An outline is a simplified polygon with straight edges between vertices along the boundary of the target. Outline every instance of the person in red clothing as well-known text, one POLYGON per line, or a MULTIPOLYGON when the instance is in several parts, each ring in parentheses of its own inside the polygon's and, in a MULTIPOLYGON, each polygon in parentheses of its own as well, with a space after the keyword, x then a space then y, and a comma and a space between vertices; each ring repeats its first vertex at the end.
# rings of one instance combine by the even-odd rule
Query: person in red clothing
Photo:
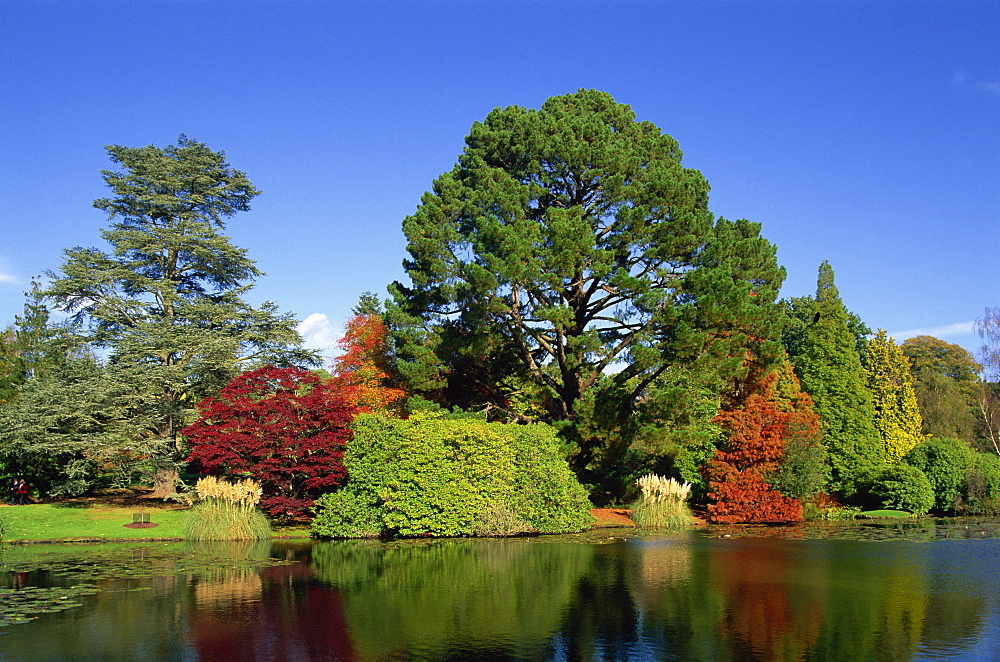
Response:
POLYGON ((21 479, 17 487, 16 494, 16 505, 27 505, 29 502, 29 487, 25 480, 21 479))

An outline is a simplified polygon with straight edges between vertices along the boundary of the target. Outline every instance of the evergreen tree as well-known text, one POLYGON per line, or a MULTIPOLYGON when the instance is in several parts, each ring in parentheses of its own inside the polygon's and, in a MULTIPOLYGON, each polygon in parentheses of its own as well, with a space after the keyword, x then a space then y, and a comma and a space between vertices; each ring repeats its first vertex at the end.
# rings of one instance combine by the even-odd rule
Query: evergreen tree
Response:
POLYGON ((261 275, 243 249, 233 246, 223 233, 225 219, 249 208, 249 201, 259 193, 244 173, 229 166, 223 152, 214 152, 204 144, 181 136, 176 146, 130 148, 116 145, 107 147, 111 160, 123 169, 101 172, 114 197, 95 200, 94 206, 107 212, 113 224, 101 234, 112 248, 110 253, 92 247, 67 249, 61 274, 49 273, 53 281, 44 294, 58 309, 73 313, 85 338, 95 346, 109 349, 109 359, 121 376, 145 387, 145 420, 153 421, 151 433, 159 441, 157 490, 162 494, 171 492, 181 445, 177 432, 188 422, 199 399, 216 392, 229 378, 256 364, 318 363, 314 355, 301 349, 294 319, 269 302, 256 309, 242 300, 252 281, 261 275))
POLYGON ((820 266, 813 318, 804 329, 800 349, 791 359, 803 388, 814 400, 816 413, 820 416, 824 441, 832 471, 832 488, 844 496, 851 496, 856 488, 856 481, 865 470, 882 464, 883 456, 881 440, 874 426, 874 409, 865 371, 862 365, 855 337, 848 326, 849 317, 834 283, 834 272, 825 260, 820 266))
POLYGON ((747 352, 765 364, 778 360, 781 315, 774 301, 785 272, 777 266, 774 247, 760 236, 758 223, 714 219, 708 209, 708 185, 700 172, 682 166, 678 143, 649 122, 637 122, 633 111, 601 91, 585 90, 547 100, 539 111, 513 107, 493 110, 483 122, 474 124, 456 168, 437 179, 414 214, 403 221, 410 257, 404 264, 412 285, 394 284, 387 319, 398 344, 398 368, 414 387, 450 404, 508 406, 510 385, 534 384, 546 415, 578 449, 573 468, 584 475, 602 452, 607 430, 622 426, 656 381, 673 367, 711 361, 720 382, 731 382, 747 372, 747 352), (605 371, 614 364, 622 368, 611 377, 605 371))
POLYGON ((100 481, 119 487, 129 485, 148 469, 149 461, 160 450, 156 438, 148 432, 153 422, 144 418, 141 389, 129 375, 116 374, 115 367, 106 368, 90 354, 78 351, 19 386, 17 399, 0 409, 0 456, 7 465, 26 477, 42 492, 73 495, 82 493, 100 481))
POLYGON ((55 367, 61 365, 83 344, 71 335, 64 325, 53 324, 38 283, 32 281, 32 290, 27 293, 23 314, 15 317, 15 323, 0 334, 0 405, 13 402, 16 398, 18 389, 30 379, 42 377, 55 367))
POLYGON ((868 378, 867 383, 872 395, 872 401, 875 413, 874 424, 881 438, 885 463, 892 464, 897 462, 922 440, 922 420, 914 390, 908 361, 895 341, 880 329, 876 335, 868 344, 865 367, 868 378))

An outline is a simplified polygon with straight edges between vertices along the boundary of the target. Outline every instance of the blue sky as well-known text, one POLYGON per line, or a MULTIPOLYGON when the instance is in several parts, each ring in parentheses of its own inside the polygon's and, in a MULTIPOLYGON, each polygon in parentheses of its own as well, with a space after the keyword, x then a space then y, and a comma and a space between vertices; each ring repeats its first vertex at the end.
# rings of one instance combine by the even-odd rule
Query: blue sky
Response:
POLYGON ((1000 306, 996 258, 1000 229, 1000 2, 809 1, 506 2, 157 2, 5 0, 0 15, 0 327, 14 321, 31 277, 61 265, 64 247, 101 245, 99 230, 109 222, 90 202, 106 193, 98 170, 110 168, 103 145, 169 145, 181 132, 221 150, 263 190, 250 212, 232 218, 226 231, 266 272, 249 298, 274 301, 299 318, 312 345, 329 347, 363 290, 384 294, 387 283, 404 278, 405 242, 399 227, 433 179, 453 166, 470 126, 497 106, 539 107, 547 97, 590 87, 606 91, 679 141, 686 165, 701 170, 712 185, 711 208, 717 215, 759 221, 788 273, 782 296, 812 295, 820 261, 830 260, 844 302, 872 328, 885 328, 898 339, 924 332, 975 350, 979 343, 971 324, 989 306, 1000 306))

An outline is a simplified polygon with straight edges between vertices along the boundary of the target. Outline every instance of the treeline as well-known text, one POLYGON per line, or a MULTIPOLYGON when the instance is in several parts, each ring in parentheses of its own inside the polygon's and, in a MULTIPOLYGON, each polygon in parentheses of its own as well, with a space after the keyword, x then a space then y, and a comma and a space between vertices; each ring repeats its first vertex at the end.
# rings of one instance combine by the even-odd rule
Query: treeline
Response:
MULTIPOLYGON (((898 345, 881 330, 875 335, 840 299, 829 263, 821 264, 815 296, 778 300, 785 273, 758 223, 714 217, 708 207, 708 183, 698 171, 682 166, 678 143, 605 93, 585 90, 548 100, 540 109, 498 108, 473 126, 455 168, 438 178, 403 225, 409 257, 403 262, 410 282, 390 284, 388 298, 362 294, 341 342, 342 354, 326 374, 314 353, 302 349, 292 318, 270 303, 253 308, 242 298, 260 273, 248 255, 220 232, 258 193, 247 177, 202 143, 184 138, 166 148, 107 148, 119 170, 102 172, 112 196, 94 202, 112 221, 102 235, 110 250, 69 248, 61 268, 31 291, 24 311, 0 342, 0 457, 7 475, 23 474, 45 493, 72 494, 100 485, 148 481, 168 495, 188 471, 262 476, 275 512, 302 510, 323 494, 357 519, 328 526, 408 530, 360 478, 352 485, 350 469, 352 421, 358 412, 381 416, 396 431, 380 443, 400 457, 431 451, 403 441, 414 436, 404 420, 469 420, 555 431, 533 433, 548 453, 564 459, 597 505, 634 499, 636 478, 649 472, 690 482, 716 521, 787 521, 834 511, 839 506, 980 513, 1000 509, 1000 408, 996 386, 980 379, 981 366, 962 348, 925 335, 898 345), (281 453, 312 437, 330 439, 325 452, 281 453)), ((532 526, 511 510, 514 493, 493 501, 480 477, 466 491, 495 528, 532 526)), ((469 480, 461 461, 484 451, 448 442, 449 480, 469 480)), ((981 323, 989 369, 996 369, 998 316, 989 311, 981 323)), ((487 524, 481 519, 439 524, 466 533, 487 524)), ((516 441, 501 457, 524 457, 524 435, 511 433, 516 441)), ((472 436, 485 443, 496 433, 478 429, 472 436)), ((576 514, 550 515, 563 523, 579 522, 576 514)))

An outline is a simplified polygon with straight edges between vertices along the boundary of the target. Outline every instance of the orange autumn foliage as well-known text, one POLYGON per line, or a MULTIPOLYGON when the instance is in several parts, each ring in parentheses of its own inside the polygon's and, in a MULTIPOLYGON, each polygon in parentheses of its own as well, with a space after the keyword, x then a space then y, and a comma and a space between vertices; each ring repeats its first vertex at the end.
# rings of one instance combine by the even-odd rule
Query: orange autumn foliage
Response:
POLYGON ((710 520, 721 523, 802 521, 803 517, 802 505, 798 500, 784 496, 771 486, 766 478, 777 470, 782 460, 786 443, 795 438, 810 440, 818 436, 819 420, 812 408, 811 398, 799 388, 793 374, 787 370, 777 370, 761 380, 757 389, 746 397, 741 407, 719 413, 714 420, 726 431, 727 441, 705 468, 710 490, 709 497, 715 501, 708 507, 710 520))
POLYGON ((364 411, 374 411, 398 413, 407 395, 406 391, 396 385, 398 380, 393 377, 391 367, 391 356, 386 327, 379 314, 355 314, 347 323, 344 335, 337 344, 344 353, 335 358, 332 365, 333 379, 341 389, 346 401, 364 411))

